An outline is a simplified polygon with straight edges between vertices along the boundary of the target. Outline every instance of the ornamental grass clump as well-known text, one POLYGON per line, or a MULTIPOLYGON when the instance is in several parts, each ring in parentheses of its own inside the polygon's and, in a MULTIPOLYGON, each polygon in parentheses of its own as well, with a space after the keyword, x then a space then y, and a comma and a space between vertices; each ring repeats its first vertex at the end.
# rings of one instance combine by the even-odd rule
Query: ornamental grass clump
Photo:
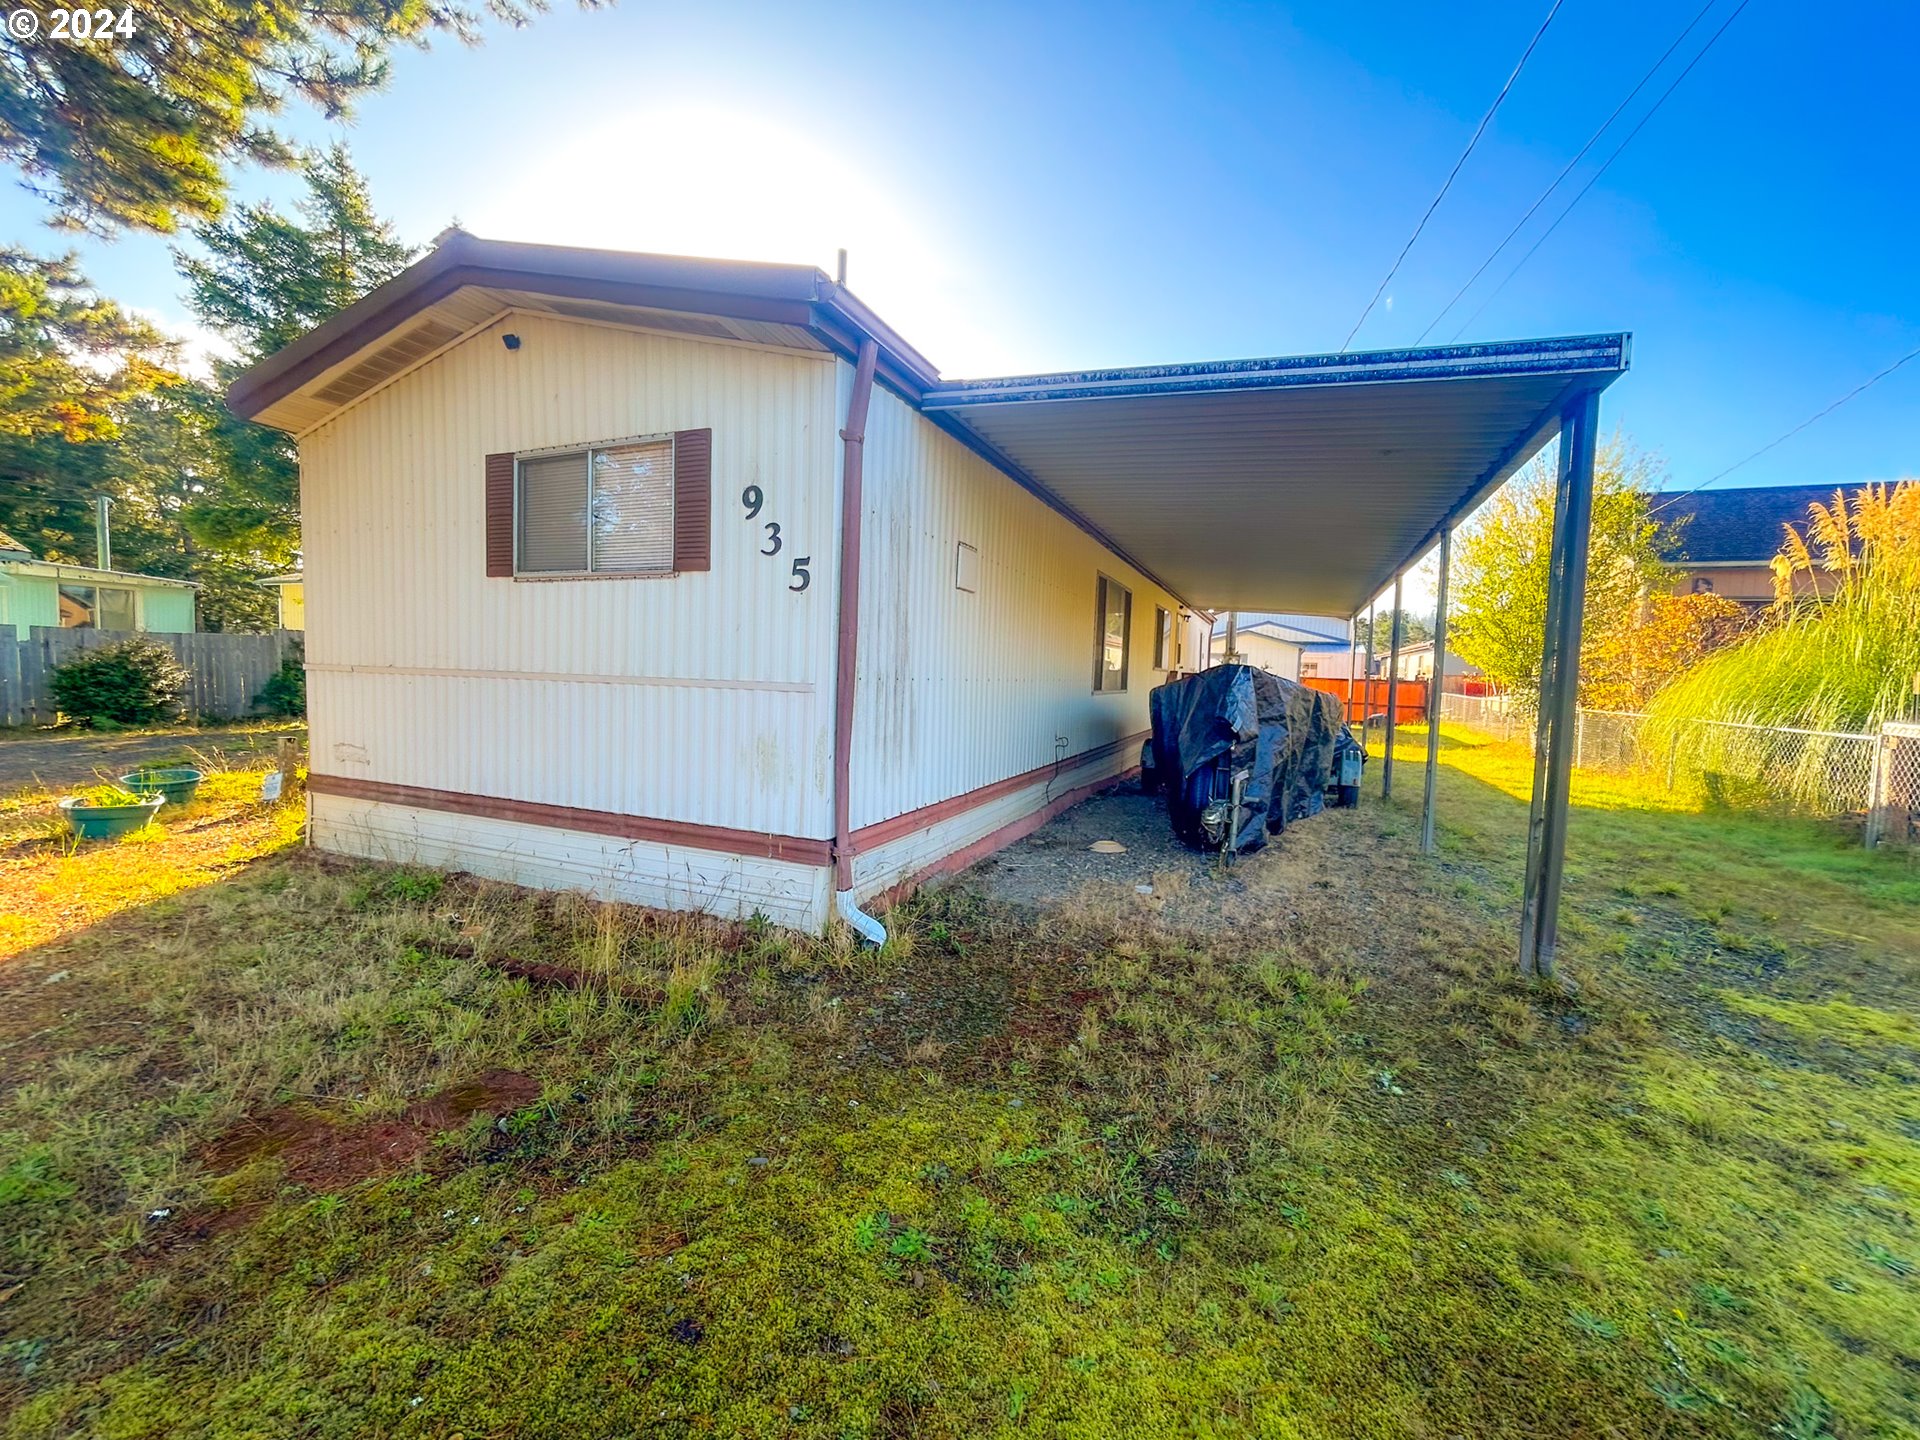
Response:
POLYGON ((1858 766, 1859 742, 1824 738, 1825 734, 1858 734, 1911 714, 1920 666, 1920 482, 1905 479, 1894 485, 1868 485, 1851 496, 1837 490, 1832 505, 1813 504, 1804 530, 1789 526, 1773 564, 1776 600, 1762 627, 1686 672, 1658 695, 1650 711, 1651 738, 1701 771, 1758 783, 1820 809, 1858 766), (1788 738, 1739 727, 1786 727, 1824 734, 1788 738))

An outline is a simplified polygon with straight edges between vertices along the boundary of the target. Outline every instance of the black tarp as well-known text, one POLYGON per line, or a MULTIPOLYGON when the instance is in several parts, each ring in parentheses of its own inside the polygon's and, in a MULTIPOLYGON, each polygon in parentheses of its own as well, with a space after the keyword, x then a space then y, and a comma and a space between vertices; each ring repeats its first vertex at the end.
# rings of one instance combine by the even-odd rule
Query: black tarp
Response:
POLYGON ((1332 783, 1343 729, 1338 701, 1334 697, 1251 666, 1225 665, 1157 687, 1149 696, 1157 782, 1167 791, 1170 821, 1179 839, 1198 848, 1218 848, 1219 838, 1207 835, 1207 807, 1230 800, 1233 774, 1247 771, 1233 849, 1254 852, 1290 821, 1315 815, 1323 808, 1326 789, 1332 783))

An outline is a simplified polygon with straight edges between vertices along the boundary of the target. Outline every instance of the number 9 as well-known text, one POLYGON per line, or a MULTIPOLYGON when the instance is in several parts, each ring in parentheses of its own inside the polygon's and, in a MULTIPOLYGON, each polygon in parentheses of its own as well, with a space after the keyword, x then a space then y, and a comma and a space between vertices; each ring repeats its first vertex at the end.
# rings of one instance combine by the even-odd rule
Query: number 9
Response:
POLYGON ((741 499, 746 511, 745 518, 752 519, 756 518, 762 509, 764 497, 761 488, 756 485, 750 485, 743 491, 741 499))

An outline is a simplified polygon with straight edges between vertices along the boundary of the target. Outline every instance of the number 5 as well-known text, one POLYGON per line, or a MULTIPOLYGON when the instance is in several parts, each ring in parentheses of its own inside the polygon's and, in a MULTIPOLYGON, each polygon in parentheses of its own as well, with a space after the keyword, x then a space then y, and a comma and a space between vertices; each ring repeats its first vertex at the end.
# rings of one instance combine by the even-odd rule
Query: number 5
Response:
POLYGON ((804 556, 793 559, 791 572, 796 582, 789 585, 789 590, 795 592, 805 591, 810 586, 810 556, 804 556))

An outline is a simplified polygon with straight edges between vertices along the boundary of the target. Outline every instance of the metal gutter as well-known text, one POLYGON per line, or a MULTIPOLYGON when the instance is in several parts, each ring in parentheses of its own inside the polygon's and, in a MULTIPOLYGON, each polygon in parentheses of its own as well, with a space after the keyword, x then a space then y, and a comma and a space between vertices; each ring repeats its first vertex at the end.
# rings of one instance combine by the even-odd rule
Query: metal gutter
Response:
POLYGON ((928 410, 961 410, 972 406, 1114 397, 1138 397, 1216 391, 1240 391, 1462 379, 1515 378, 1539 374, 1616 375, 1627 369, 1631 336, 1620 333, 1400 350, 1123 368, 950 382, 929 390, 923 403, 928 410))
POLYGON ((199 590, 202 583, 164 577, 38 560, 12 560, 0 558, 0 568, 52 578, 69 577, 105 582, 144 582, 148 585, 199 590))

